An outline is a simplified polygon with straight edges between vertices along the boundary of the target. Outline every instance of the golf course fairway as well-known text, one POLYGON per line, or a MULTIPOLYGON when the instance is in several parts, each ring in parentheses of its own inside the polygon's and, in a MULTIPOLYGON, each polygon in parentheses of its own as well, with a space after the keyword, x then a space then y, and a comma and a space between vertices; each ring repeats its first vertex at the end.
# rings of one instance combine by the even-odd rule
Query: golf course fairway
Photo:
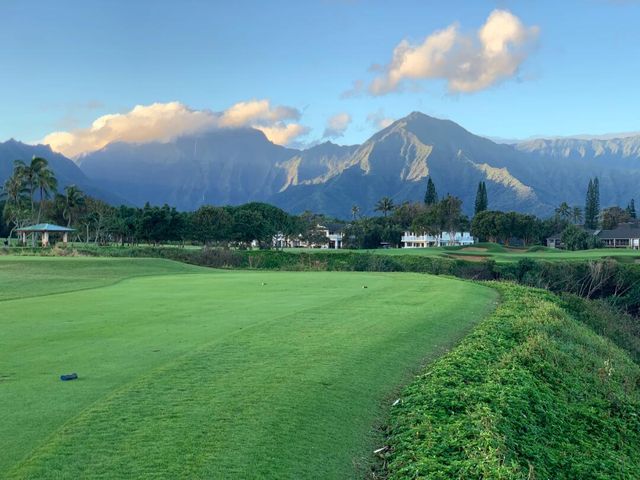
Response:
POLYGON ((498 297, 493 289, 472 283, 427 275, 387 273, 287 272, 209 270, 163 260, 0 257, 0 392, 0 478, 208 478, 339 479, 364 477, 381 439, 376 427, 384 420, 395 394, 424 363, 440 355, 494 308, 498 297), (59 375, 77 372, 79 380, 62 382, 59 375))

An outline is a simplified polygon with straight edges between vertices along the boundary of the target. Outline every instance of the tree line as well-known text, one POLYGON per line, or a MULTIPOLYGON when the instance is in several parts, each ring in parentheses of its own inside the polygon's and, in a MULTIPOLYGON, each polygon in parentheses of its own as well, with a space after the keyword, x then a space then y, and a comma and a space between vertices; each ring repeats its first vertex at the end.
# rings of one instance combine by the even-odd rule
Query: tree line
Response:
POLYGON ((373 208, 380 216, 360 216, 360 206, 354 204, 351 209, 352 219, 348 222, 308 212, 298 215, 292 215, 277 207, 265 203, 253 202, 238 206, 203 206, 193 212, 181 212, 168 205, 154 206, 147 204, 141 208, 123 205, 116 207, 88 195, 74 185, 68 185, 60 192, 56 191, 58 183, 45 158, 35 157, 29 162, 15 161, 13 175, 5 182, 0 199, 3 214, 0 226, 0 236, 11 236, 15 229, 43 221, 64 225, 76 229, 74 241, 127 244, 150 243, 155 244, 166 243, 231 244, 242 247, 257 243, 261 248, 271 248, 277 235, 317 245, 327 244, 326 232, 318 226, 335 225, 343 232, 343 246, 347 248, 377 248, 382 245, 399 246, 404 231, 437 236, 446 231, 452 239, 456 232, 467 231, 482 241, 498 242, 508 245, 514 240, 525 245, 544 244, 547 238, 562 231, 563 242, 571 248, 589 248, 597 245, 580 225, 587 229, 612 228, 619 224, 636 218, 634 199, 624 209, 616 206, 600 210, 598 178, 589 181, 584 209, 564 202, 556 208, 553 217, 543 219, 529 214, 489 210, 489 199, 485 182, 478 183, 472 219, 462 213, 462 200, 450 194, 439 197, 433 178, 427 177, 424 201, 395 203, 391 197, 382 197, 373 208))

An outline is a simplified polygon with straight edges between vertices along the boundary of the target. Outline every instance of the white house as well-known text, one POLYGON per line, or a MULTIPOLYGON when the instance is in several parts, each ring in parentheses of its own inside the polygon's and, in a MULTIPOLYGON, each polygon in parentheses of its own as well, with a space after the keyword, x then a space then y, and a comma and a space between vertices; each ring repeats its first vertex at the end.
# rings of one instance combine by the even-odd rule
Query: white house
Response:
POLYGON ((415 232, 405 231, 401 238, 401 242, 402 248, 421 248, 438 246, 442 246, 463 245, 461 246, 472 245, 476 242, 470 232, 456 232, 452 242, 449 232, 441 232, 440 235, 416 234, 415 232))
POLYGON ((291 237, 287 237, 281 233, 279 233, 273 237, 273 245, 278 248, 311 248, 334 249, 341 249, 343 246, 343 242, 342 225, 338 224, 333 225, 317 225, 316 229, 319 233, 323 233, 326 240, 324 242, 312 243, 303 240, 301 235, 291 237))

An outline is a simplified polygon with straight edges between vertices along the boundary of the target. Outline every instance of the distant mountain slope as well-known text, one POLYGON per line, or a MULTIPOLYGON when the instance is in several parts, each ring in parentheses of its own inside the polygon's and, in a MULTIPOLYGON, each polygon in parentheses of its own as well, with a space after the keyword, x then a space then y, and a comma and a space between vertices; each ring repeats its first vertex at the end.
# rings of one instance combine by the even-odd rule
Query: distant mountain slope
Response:
POLYGON ((578 139, 568 138, 532 140, 515 145, 515 148, 527 154, 538 161, 545 161, 549 169, 540 171, 540 178, 536 183, 536 191, 553 200, 554 206, 563 201, 579 205, 584 205, 586 188, 589 178, 597 176, 600 182, 601 205, 604 207, 614 205, 626 205, 631 198, 640 199, 640 135, 623 138, 603 139, 578 139))
POLYGON ((48 145, 30 145, 11 139, 5 142, 0 142, 0 187, 13 174, 14 160, 21 160, 28 162, 35 156, 46 158, 58 181, 58 189, 61 193, 66 185, 75 184, 87 193, 95 197, 114 204, 127 203, 125 199, 103 188, 100 182, 91 181, 74 162, 61 154, 53 152, 48 145))
POLYGON ((422 200, 428 175, 432 177, 441 196, 450 193, 463 199, 465 212, 472 213, 478 181, 486 181, 490 208, 548 215, 564 200, 572 205, 583 205, 588 180, 597 175, 600 179, 602 206, 625 205, 632 198, 640 199, 640 136, 617 139, 575 139, 533 140, 514 145, 500 144, 471 133, 452 121, 437 119, 415 111, 375 134, 361 145, 341 146, 326 142, 301 151, 271 143, 262 132, 251 128, 221 129, 181 137, 166 143, 157 142, 141 144, 115 143, 76 159, 81 171, 69 160, 43 146, 30 146, 14 142, 0 143, 0 175, 6 175, 14 158, 29 158, 36 153, 49 158, 64 182, 85 185, 90 193, 102 187, 101 199, 108 196, 104 191, 112 192, 115 203, 124 199, 136 205, 169 203, 183 210, 193 210, 204 204, 236 204, 252 201, 268 201, 292 212, 308 210, 348 218, 355 203, 363 214, 372 214, 375 203, 383 196, 389 196, 397 203, 422 200))
POLYGON ((431 175, 441 195, 450 193, 461 197, 468 212, 472 209, 478 181, 486 181, 493 208, 543 212, 552 208, 538 197, 534 189, 528 183, 529 157, 509 146, 497 144, 487 139, 473 135, 453 122, 432 118, 415 111, 374 135, 355 151, 352 157, 345 162, 346 167, 342 173, 321 184, 290 188, 271 198, 273 202, 296 212, 317 206, 327 213, 345 217, 354 203, 360 206, 362 213, 372 213, 376 200, 385 195, 392 197, 397 204, 407 200, 420 200, 424 194, 426 177, 431 175))
POLYGON ((537 139, 516 144, 517 149, 531 153, 557 158, 566 158, 576 160, 588 159, 618 163, 622 161, 627 162, 619 166, 633 165, 636 167, 640 166, 640 135, 623 138, 601 139, 578 139, 570 138, 548 139, 537 139))
POLYGON ((252 129, 223 129, 192 136, 186 136, 167 143, 128 144, 124 143, 111 144, 100 150, 81 157, 78 162, 83 171, 90 177, 99 181, 106 187, 140 206, 148 201, 154 204, 168 203, 184 210, 194 209, 203 204, 237 204, 252 200, 265 200, 285 184, 285 171, 277 166, 299 152, 271 143, 260 131, 252 129))

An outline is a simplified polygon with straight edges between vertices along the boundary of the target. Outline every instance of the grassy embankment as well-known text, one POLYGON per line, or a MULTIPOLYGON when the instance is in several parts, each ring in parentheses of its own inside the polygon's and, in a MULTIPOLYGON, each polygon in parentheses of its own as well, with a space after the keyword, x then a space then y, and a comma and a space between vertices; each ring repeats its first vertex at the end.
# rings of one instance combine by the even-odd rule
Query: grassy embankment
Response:
MULTIPOLYGON (((561 300, 548 292, 504 284, 493 284, 502 294, 502 302, 494 314, 484 321, 455 349, 429 366, 402 394, 402 401, 393 410, 388 442, 392 449, 387 453, 389 479, 585 479, 589 478, 626 479, 636 478, 640 469, 640 368, 626 352, 573 318, 561 300)), ((585 305, 574 304, 573 309, 579 312, 585 305)))
POLYGON ((0 291, 5 292, 0 320, 0 478, 351 478, 365 475, 373 461, 371 451, 383 438, 375 426, 384 423, 394 391, 408 382, 421 363, 437 357, 495 307, 496 292, 491 288, 446 278, 410 274, 237 271, 205 270, 163 260, 35 258, 0 258, 0 291), (78 372, 78 381, 60 382, 59 374, 78 372))

